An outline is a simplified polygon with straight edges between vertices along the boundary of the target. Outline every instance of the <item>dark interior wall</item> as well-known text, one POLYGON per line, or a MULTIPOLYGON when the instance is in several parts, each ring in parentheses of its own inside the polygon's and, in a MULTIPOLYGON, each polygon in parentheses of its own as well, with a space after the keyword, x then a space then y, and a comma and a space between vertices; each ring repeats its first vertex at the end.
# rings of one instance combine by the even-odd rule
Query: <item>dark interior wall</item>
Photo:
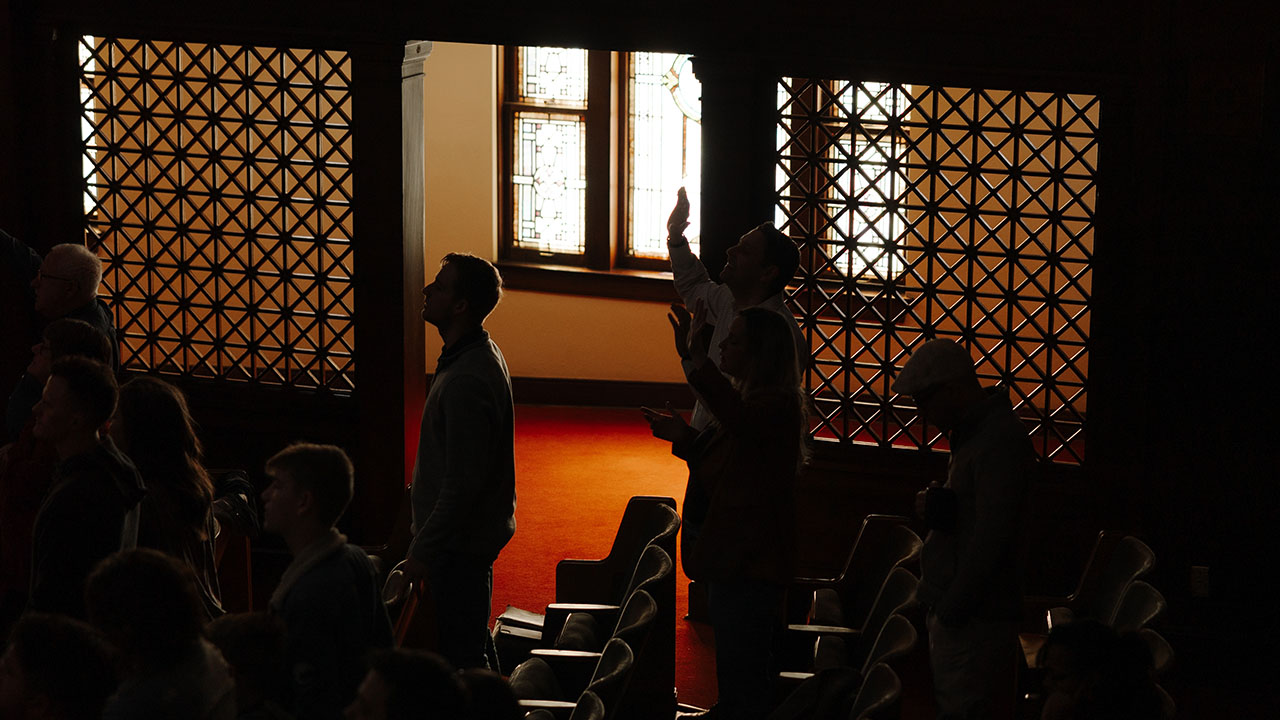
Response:
MULTIPOLYGON (((633 3, 622 9, 599 3, 484 4, 382 3, 369 7, 343 3, 227 3, 192 8, 178 3, 46 2, 38 21, 8 0, 14 40, 8 48, 29 63, 46 51, 40 33, 68 18, 93 17, 106 24, 134 23, 137 28, 197 27, 215 35, 274 30, 322 40, 343 37, 563 44, 622 49, 677 49, 698 54, 706 88, 708 153, 706 226, 756 214, 767 205, 773 140, 743 107, 767 105, 760 93, 778 73, 874 73, 969 85, 1006 82, 1101 93, 1104 108, 1090 364, 1088 460, 1077 472, 1046 472, 1035 509, 1040 547, 1065 579, 1086 550, 1072 553, 1102 527, 1133 531, 1147 540, 1159 557, 1154 583, 1170 597, 1169 628, 1189 639, 1217 637, 1239 647, 1276 635, 1276 610, 1258 597, 1256 579, 1277 573, 1269 527, 1279 515, 1273 445, 1274 359, 1265 349, 1275 332, 1276 233, 1270 212, 1276 197, 1277 49, 1263 3, 1215 4, 1211 10, 1174 0, 1139 3, 910 3, 883 7, 866 4, 713 2, 673 11, 669 4, 633 3), (1189 575, 1192 564, 1210 567, 1210 597, 1191 597, 1189 575)), ((42 91, 34 82, 5 82, 0 73, 0 107, 16 107, 17 140, 0 142, 17 161, 0 164, 0 187, 16 188, 23 201, 0 200, 0 226, 35 228, 56 183, 29 183, 25 172, 49 145, 29 141, 40 121, 42 91)), ((827 468, 813 487, 846 496, 858 511, 903 512, 912 492, 937 466, 862 453, 827 468)))

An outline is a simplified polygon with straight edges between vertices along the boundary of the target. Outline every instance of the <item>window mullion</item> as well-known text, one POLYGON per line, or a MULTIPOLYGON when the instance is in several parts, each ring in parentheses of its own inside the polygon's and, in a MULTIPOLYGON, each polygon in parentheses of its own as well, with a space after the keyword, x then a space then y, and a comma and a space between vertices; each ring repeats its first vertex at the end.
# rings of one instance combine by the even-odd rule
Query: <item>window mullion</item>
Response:
POLYGON ((593 50, 588 53, 588 98, 586 116, 586 169, 585 227, 586 263, 589 268, 606 271, 613 267, 616 247, 618 209, 614 191, 616 187, 618 133, 613 117, 617 94, 613 81, 618 71, 618 56, 613 51, 593 50))

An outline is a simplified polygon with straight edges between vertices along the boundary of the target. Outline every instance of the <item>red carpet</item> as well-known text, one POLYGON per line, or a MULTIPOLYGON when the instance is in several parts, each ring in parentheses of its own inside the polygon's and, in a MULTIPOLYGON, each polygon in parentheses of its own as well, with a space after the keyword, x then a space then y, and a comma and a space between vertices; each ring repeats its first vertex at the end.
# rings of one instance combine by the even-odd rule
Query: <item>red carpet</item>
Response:
MULTIPOLYGON (((494 617, 509 605, 539 611, 554 599, 554 565, 562 558, 600 558, 607 554, 628 499, 636 495, 662 495, 682 499, 687 473, 684 463, 671 455, 668 444, 652 437, 638 410, 520 406, 516 408, 517 533, 496 562, 494 573, 494 617)), ((682 619, 687 610, 687 580, 681 571, 677 578, 676 681, 679 702, 706 707, 716 700, 714 654, 709 626, 682 619)))

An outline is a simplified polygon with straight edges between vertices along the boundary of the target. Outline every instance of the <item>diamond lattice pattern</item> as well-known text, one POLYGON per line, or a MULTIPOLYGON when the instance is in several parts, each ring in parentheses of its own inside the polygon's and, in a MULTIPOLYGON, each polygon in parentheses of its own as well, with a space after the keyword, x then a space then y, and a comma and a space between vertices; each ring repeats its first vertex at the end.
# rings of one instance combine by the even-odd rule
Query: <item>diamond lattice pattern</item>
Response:
POLYGON ((122 365, 142 371, 347 392, 353 390, 354 364, 350 59, 345 52, 181 43, 85 37, 81 49, 81 93, 85 144, 86 228, 90 243, 105 260, 104 280, 120 334, 122 365))
POLYGON ((816 408, 815 438, 892 447, 944 449, 946 439, 924 424, 910 398, 895 396, 889 385, 915 347, 931 337, 951 337, 969 348, 983 383, 1005 385, 1043 459, 1080 464, 1084 453, 1091 269, 1097 189, 1099 100, 1089 95, 784 78, 778 85, 777 225, 802 243, 802 265, 789 300, 811 342, 813 361, 806 380, 816 408))

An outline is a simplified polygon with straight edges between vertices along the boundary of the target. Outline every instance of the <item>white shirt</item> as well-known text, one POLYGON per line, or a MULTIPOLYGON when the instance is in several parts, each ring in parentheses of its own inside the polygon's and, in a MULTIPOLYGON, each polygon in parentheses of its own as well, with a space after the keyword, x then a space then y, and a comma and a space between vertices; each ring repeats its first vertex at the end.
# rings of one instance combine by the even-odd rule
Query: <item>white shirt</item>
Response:
MULTIPOLYGON (((738 312, 732 293, 726 285, 713 282, 699 258, 692 253, 686 238, 668 238, 669 254, 676 291, 691 313, 700 299, 706 306, 708 323, 714 326, 708 353, 709 358, 719 367, 720 361, 720 344, 727 336, 733 319, 738 312)), ((755 306, 776 312, 786 320, 795 338, 797 349, 797 358, 801 368, 807 367, 810 350, 792 312, 786 307, 781 291, 755 306)), ((696 430, 703 430, 713 417, 699 397, 690 424, 696 430)))

